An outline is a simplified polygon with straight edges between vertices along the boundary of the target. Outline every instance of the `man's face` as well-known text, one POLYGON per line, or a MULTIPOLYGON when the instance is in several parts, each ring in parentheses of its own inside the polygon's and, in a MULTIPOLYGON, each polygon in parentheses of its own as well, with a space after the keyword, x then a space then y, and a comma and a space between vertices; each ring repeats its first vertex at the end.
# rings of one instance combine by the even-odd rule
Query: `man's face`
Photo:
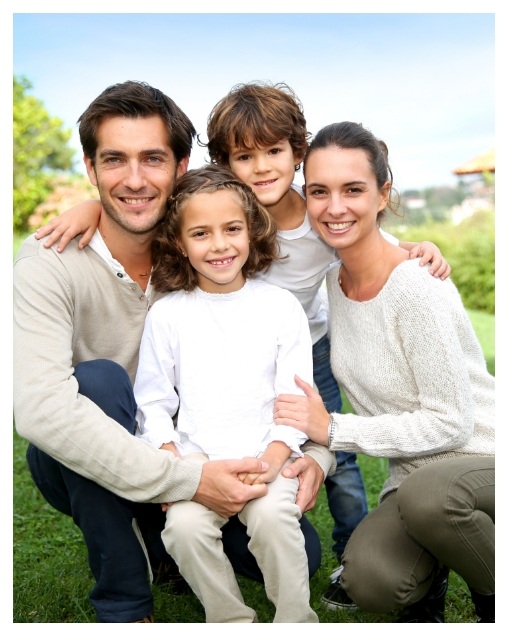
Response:
POLYGON ((98 143, 94 167, 89 157, 85 157, 85 162, 91 183, 97 186, 108 223, 112 223, 133 234, 145 234, 151 231, 164 216, 167 200, 173 190, 175 179, 187 170, 188 157, 177 164, 167 140, 167 131, 163 121, 158 115, 144 118, 129 118, 117 116, 105 119, 98 128, 98 143))

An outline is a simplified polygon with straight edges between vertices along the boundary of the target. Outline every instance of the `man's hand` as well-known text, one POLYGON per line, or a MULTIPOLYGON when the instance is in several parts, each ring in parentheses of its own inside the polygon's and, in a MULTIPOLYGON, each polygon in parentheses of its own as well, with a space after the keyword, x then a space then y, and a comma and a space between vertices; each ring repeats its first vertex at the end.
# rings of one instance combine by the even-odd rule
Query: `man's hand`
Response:
POLYGON ((278 441, 274 441, 269 444, 264 452, 259 458, 268 465, 268 469, 263 473, 256 473, 240 474, 239 477, 244 484, 270 483, 277 477, 285 463, 291 455, 291 450, 284 442, 278 441))
POLYGON ((300 507, 302 514, 313 508, 316 503, 320 488, 324 481, 324 474, 322 470, 314 459, 308 455, 304 455, 304 457, 296 459, 294 462, 282 470, 282 476, 289 478, 299 477, 299 487, 296 500, 296 504, 300 507))
POLYGON ((248 501, 266 495, 267 491, 266 484, 247 485, 240 480, 239 475, 247 473, 263 473, 268 470, 268 464, 256 458, 247 458, 239 460, 221 460, 211 461, 203 464, 201 480, 197 490, 192 500, 197 502, 209 508, 224 518, 228 518, 240 512, 248 501))

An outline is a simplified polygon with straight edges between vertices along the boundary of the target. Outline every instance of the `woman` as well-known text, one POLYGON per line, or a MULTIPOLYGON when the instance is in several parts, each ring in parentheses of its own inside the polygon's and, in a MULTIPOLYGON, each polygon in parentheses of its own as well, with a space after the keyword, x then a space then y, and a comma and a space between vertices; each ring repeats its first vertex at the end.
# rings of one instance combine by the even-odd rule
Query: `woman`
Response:
POLYGON ((346 547, 339 584, 362 610, 382 613, 404 608, 399 622, 444 622, 444 604, 449 568, 458 573, 468 584, 479 622, 494 622, 494 522, 494 379, 487 371, 483 353, 453 282, 434 279, 401 248, 384 240, 378 225, 386 209, 397 210, 386 145, 357 123, 345 122, 324 127, 311 143, 304 162, 305 187, 310 223, 325 242, 337 250, 340 260, 327 274, 332 352, 332 368, 339 384, 344 388, 356 414, 328 414, 319 395, 306 382, 296 380, 307 396, 280 395, 275 405, 276 423, 297 427, 318 443, 328 444, 329 448, 389 459, 389 476, 380 493, 379 504, 357 527, 346 547))

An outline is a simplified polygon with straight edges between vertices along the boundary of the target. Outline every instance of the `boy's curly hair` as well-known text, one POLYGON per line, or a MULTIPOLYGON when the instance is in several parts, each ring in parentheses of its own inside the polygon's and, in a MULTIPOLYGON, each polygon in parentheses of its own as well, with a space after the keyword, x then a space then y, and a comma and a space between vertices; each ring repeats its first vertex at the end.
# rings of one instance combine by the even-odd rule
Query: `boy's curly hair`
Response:
POLYGON ((228 190, 237 200, 245 214, 250 242, 248 259, 241 270, 246 278, 253 277, 256 273, 267 270, 272 262, 279 259, 279 250, 276 225, 272 217, 263 205, 259 203, 249 186, 238 180, 228 168, 214 165, 206 165, 201 168, 190 170, 177 180, 172 196, 168 201, 168 208, 165 216, 159 225, 158 232, 153 243, 154 266, 151 277, 151 283, 158 292, 167 292, 180 290, 191 291, 199 284, 197 274, 187 258, 183 256, 177 241, 181 237, 182 218, 186 203, 192 196, 202 193, 211 193, 221 190, 228 190))
POLYGON ((252 148, 273 145, 287 139, 296 158, 302 158, 306 150, 310 134, 307 130, 302 104, 292 89, 285 83, 252 82, 235 85, 214 107, 208 118, 207 130, 208 144, 198 141, 201 146, 207 147, 211 163, 228 166, 231 148, 236 147, 252 148))

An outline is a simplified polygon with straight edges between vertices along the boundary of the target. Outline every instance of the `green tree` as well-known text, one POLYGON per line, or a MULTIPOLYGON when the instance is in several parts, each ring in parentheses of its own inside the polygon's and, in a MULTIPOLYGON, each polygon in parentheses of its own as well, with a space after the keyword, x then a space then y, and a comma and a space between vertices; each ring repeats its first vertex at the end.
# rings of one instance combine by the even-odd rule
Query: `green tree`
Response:
POLYGON ((50 116, 42 102, 28 93, 32 87, 31 82, 24 77, 13 77, 13 198, 14 202, 13 225, 15 231, 22 232, 28 230, 28 219, 38 205, 45 200, 52 189, 52 184, 55 178, 65 172, 72 172, 74 151, 68 144, 71 136, 71 130, 63 128, 63 122, 59 118, 50 116))

